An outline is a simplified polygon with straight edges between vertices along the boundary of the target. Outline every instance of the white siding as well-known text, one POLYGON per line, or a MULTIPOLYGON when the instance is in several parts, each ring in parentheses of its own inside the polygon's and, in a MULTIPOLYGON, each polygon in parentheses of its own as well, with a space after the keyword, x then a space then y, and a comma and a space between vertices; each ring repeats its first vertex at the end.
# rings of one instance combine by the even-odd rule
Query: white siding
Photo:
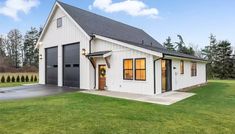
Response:
MULTIPOLYGON (((39 49, 40 49, 39 53, 42 54, 43 59, 39 62, 40 66, 39 73, 39 83, 41 84, 45 84, 45 48, 54 47, 54 46, 58 46, 58 86, 62 86, 62 77, 63 72, 62 67, 62 56, 63 58, 62 51, 62 46, 66 44, 72 44, 70 43, 80 42, 80 54, 81 54, 81 51, 84 47, 88 52, 89 50, 89 38, 83 34, 83 33, 66 15, 61 9, 57 7, 51 21, 50 20, 48 28, 45 32, 45 34, 41 40, 42 44, 39 49), (62 21, 63 21, 62 27, 58 28, 57 27, 56 19, 60 17, 62 17, 62 21)), ((88 89, 92 88, 94 81, 90 77, 93 75, 89 73, 92 72, 92 67, 89 61, 85 56, 81 55, 80 55, 80 83, 80 88, 84 89, 88 89)))
MULTIPOLYGON (((153 72, 153 56, 148 54, 144 53, 115 44, 97 39, 93 42, 92 49, 92 51, 99 51, 112 50, 112 54, 109 60, 111 65, 111 68, 107 69, 106 86, 107 84, 108 90, 112 91, 127 92, 143 94, 152 94, 154 93, 153 72), (123 80, 123 59, 127 59, 131 58, 135 59, 136 58, 146 58, 146 81, 127 80, 123 80)), ((96 61, 97 67, 96 67, 98 70, 98 65, 101 64, 105 64, 105 63, 104 59, 100 58, 99 57, 96 61)), ((96 84, 96 88, 98 88, 98 77, 97 77, 96 84)), ((97 70, 97 74, 96 76, 98 76, 98 71, 97 70)))
POLYGON ((206 83, 206 64, 201 62, 197 62, 197 76, 191 76, 191 61, 184 61, 184 74, 180 74, 180 60, 174 59, 172 60, 172 84, 173 90, 177 90, 180 89, 197 85, 201 84, 206 83), (173 69, 174 67, 177 69, 173 69))

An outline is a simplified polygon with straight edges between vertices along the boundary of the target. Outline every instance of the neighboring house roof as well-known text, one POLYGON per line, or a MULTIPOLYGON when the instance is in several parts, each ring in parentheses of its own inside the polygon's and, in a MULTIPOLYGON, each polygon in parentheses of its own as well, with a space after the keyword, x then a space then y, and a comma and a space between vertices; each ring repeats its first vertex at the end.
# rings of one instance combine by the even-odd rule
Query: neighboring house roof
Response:
POLYGON ((167 55, 186 58, 194 59, 199 60, 204 60, 195 56, 184 54, 173 51, 169 51, 153 38, 145 32, 142 30, 125 24, 93 13, 89 12, 73 6, 57 1, 70 16, 74 19, 76 23, 80 25, 83 30, 89 35, 91 35, 95 34, 109 38, 123 42, 143 48, 154 51, 162 53, 167 55))

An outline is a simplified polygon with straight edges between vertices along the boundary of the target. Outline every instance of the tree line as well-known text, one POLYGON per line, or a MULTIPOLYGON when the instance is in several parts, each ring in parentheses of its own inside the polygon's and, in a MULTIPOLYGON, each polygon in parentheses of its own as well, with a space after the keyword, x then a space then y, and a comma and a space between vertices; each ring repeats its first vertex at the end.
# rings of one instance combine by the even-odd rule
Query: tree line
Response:
POLYGON ((36 43, 42 31, 42 28, 36 28, 32 27, 24 35, 17 29, 13 29, 8 32, 6 36, 1 35, 0 38, 0 61, 6 65, 12 67, 18 68, 26 66, 33 66, 38 67, 39 54, 38 49, 35 49, 36 43))
POLYGON ((231 44, 228 40, 217 41, 216 37, 212 33, 209 38, 210 42, 209 44, 204 47, 204 48, 199 50, 195 50, 192 46, 187 46, 184 42, 183 38, 181 35, 177 35, 177 36, 179 40, 180 41, 172 43, 171 37, 168 37, 164 43, 163 44, 167 49, 171 51, 175 51, 186 54, 192 55, 203 58, 208 61, 207 65, 207 77, 210 79, 235 79, 235 49, 234 51, 231 44))

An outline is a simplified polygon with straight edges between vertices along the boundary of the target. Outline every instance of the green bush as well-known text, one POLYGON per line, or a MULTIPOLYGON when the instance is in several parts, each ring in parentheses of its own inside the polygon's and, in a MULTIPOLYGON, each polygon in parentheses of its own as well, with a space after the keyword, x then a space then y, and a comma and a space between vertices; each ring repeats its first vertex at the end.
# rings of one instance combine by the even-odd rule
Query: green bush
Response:
POLYGON ((13 75, 11 81, 14 82, 15 82, 15 77, 13 75))
POLYGON ((30 79, 30 82, 34 82, 33 74, 30 79))
POLYGON ((27 82, 29 82, 29 78, 27 74, 25 80, 27 82))
POLYGON ((20 82, 20 79, 19 74, 16 79, 16 82, 20 82))
POLYGON ((35 74, 34 81, 34 82, 38 82, 36 81, 38 80, 36 75, 35 74))
POLYGON ((25 78, 22 74, 21 78, 21 82, 25 82, 25 78))
POLYGON ((6 82, 9 83, 11 82, 11 80, 10 76, 7 76, 7 78, 6 82))
POLYGON ((5 83, 5 77, 3 75, 1 78, 1 83, 5 83))

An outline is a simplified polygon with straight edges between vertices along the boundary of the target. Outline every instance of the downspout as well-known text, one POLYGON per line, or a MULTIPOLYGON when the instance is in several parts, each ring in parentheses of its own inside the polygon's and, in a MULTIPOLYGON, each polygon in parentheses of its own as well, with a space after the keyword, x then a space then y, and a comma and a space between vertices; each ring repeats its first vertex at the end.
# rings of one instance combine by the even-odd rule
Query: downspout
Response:
POLYGON ((154 60, 153 64, 154 70, 154 94, 156 94, 156 62, 161 59, 164 59, 165 55, 163 53, 163 57, 159 58, 154 60))
MULTIPOLYGON (((96 87, 96 69, 95 64, 94 66, 90 58, 88 57, 89 60, 93 66, 94 70, 94 90, 96 87)), ((89 44, 89 55, 91 52, 91 45, 92 41, 95 37, 95 35, 90 35, 91 39, 90 37, 89 44)))

